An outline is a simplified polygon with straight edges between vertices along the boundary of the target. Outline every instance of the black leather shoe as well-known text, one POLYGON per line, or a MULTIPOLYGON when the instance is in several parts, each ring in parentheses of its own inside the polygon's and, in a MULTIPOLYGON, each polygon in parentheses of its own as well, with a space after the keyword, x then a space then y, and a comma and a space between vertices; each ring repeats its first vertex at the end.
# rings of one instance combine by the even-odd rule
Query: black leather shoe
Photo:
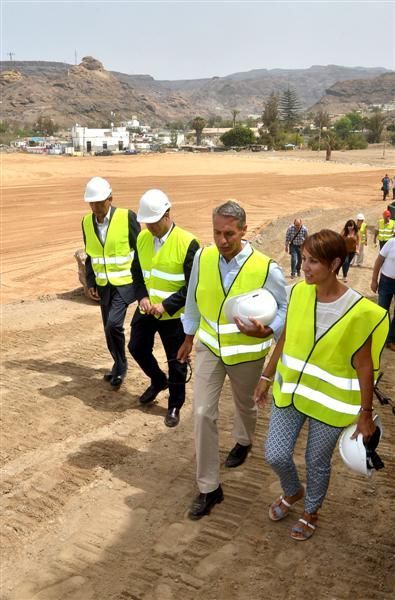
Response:
POLYGON ((158 388, 151 384, 145 391, 141 396, 139 400, 141 404, 148 404, 152 402, 157 396, 160 392, 168 388, 168 384, 167 381, 163 385, 163 386, 158 388))
POLYGON ((239 466, 244 463, 248 455, 252 445, 244 446, 237 443, 230 452, 227 457, 225 463, 225 467, 230 468, 234 468, 239 466))
POLYGON ((221 503, 223 501, 224 497, 221 484, 217 489, 209 493, 200 493, 194 500, 188 513, 188 517, 192 520, 197 520, 210 513, 211 509, 217 504, 221 503))
POLYGON ((178 408, 172 408, 168 410, 164 420, 165 425, 168 427, 173 427, 177 426, 180 420, 180 412, 178 408))
POLYGON ((122 375, 113 376, 110 381, 111 386, 114 388, 119 388, 122 384, 124 380, 125 376, 125 373, 124 375, 120 376, 122 375))
POLYGON ((103 378, 105 382, 110 382, 113 377, 113 373, 111 372, 107 372, 109 373, 104 374, 103 378))

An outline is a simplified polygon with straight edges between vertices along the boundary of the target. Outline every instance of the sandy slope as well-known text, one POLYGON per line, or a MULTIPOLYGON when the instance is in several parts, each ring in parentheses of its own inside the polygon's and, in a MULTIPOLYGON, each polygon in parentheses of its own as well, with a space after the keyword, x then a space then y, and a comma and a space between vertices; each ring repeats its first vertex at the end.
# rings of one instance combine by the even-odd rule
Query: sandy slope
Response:
MULTIPOLYGON (((266 597, 274 599, 388 600, 394 587, 393 560, 393 510, 395 464, 391 442, 394 434, 394 417, 388 407, 377 407, 385 423, 385 440, 380 448, 386 467, 369 482, 348 472, 336 454, 332 480, 317 532, 311 541, 299 545, 288 538, 288 530, 294 519, 275 524, 267 519, 267 506, 280 490, 276 478, 263 462, 261 448, 267 427, 268 411, 261 412, 254 452, 242 468, 222 473, 226 499, 209 517, 195 523, 186 519, 186 511, 196 491, 194 480, 194 456, 191 411, 191 384, 179 427, 170 431, 162 424, 167 402, 164 393, 152 408, 141 409, 137 399, 148 383, 131 361, 125 386, 118 393, 110 391, 101 378, 109 364, 97 306, 87 302, 79 292, 70 292, 76 285, 72 252, 78 242, 81 205, 77 195, 87 174, 82 171, 56 187, 63 200, 61 205, 32 177, 31 199, 16 186, 17 207, 7 207, 6 251, 2 267, 12 288, 17 280, 14 269, 26 278, 5 297, 25 300, 2 306, 2 434, 0 448, 3 467, 2 485, 2 563, 1 600, 161 600, 259 600, 266 597), (23 233, 35 233, 38 223, 42 230, 29 246, 32 268, 27 269, 23 233), (63 241, 56 254, 54 249, 59 235, 63 241), (34 294, 44 294, 40 300, 33 300, 34 294)), ((229 195, 243 198, 256 230, 256 244, 280 262, 288 274, 290 258, 283 253, 283 236, 291 211, 310 207, 304 214, 304 221, 313 231, 324 224, 338 230, 349 215, 362 208, 372 224, 382 206, 377 197, 377 169, 328 174, 306 172, 304 162, 290 176, 287 159, 286 168, 275 173, 245 173, 237 162, 239 172, 200 177, 196 173, 160 175, 176 199, 177 221, 192 228, 192 220, 202 238, 209 240, 209 207, 229 195), (318 203, 329 210, 311 208, 318 203), (268 223, 261 233, 260 222, 268 223)), ((228 387, 224 388, 219 426, 222 459, 231 447, 232 405, 228 387)), ((369 245, 365 268, 350 271, 350 285, 367 294, 376 249, 369 245)), ((383 354, 384 381, 382 387, 395 398, 394 355, 387 350, 383 354)), ((121 174, 113 180, 125 207, 127 179, 121 174)), ((131 179, 134 194, 145 188, 148 174, 131 179)), ((303 464, 303 441, 298 445, 297 464, 303 464)), ((149 186, 159 181, 150 177, 149 186)), ((161 362, 165 355, 158 349, 161 362)))

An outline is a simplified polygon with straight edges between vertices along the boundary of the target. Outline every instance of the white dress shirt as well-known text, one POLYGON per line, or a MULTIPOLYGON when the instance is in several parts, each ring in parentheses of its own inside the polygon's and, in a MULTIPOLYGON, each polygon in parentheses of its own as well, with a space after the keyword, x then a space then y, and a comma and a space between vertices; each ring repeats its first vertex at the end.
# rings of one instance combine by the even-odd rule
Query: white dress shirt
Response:
POLYGON ((106 237, 109 224, 111 209, 111 205, 102 223, 99 223, 96 216, 95 217, 99 236, 102 243, 104 246, 106 237))
MULTIPOLYGON (((268 274, 264 287, 274 296, 278 306, 278 311, 272 322, 268 325, 273 331, 276 341, 280 336, 284 326, 287 307, 287 300, 285 288, 285 281, 281 268, 275 263, 271 261, 268 274)), ((190 335, 194 335, 199 328, 200 320, 200 313, 197 306, 195 295, 198 279, 198 268, 199 258, 202 248, 195 255, 188 286, 187 296, 183 321, 183 326, 185 334, 190 335)), ((241 268, 252 252, 252 248, 249 242, 243 242, 243 247, 241 251, 228 262, 220 255, 219 266, 221 277, 225 291, 227 292, 231 286, 241 268)))

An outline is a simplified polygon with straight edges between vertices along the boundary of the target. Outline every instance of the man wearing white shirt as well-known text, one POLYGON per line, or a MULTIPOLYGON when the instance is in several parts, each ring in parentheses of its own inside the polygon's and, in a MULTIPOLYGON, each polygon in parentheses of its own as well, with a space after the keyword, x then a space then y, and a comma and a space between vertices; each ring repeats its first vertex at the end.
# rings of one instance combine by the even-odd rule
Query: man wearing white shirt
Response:
POLYGON ((245 210, 232 199, 213 210, 213 233, 215 245, 196 252, 189 282, 183 325, 186 336, 177 356, 181 361, 188 362, 192 349, 194 337, 197 332, 194 396, 194 417, 198 494, 190 509, 188 518, 199 519, 209 513, 213 506, 224 499, 219 477, 219 456, 217 424, 219 399, 226 375, 230 380, 235 408, 234 436, 236 443, 225 461, 225 467, 232 468, 242 465, 251 449, 256 423, 257 411, 253 398, 254 389, 261 375, 264 361, 273 339, 279 337, 284 326, 287 304, 284 276, 278 265, 256 250, 244 238, 247 230, 245 210), (262 287, 271 292, 277 302, 278 310, 272 322, 266 327, 253 318, 247 326, 237 318, 233 324, 224 323, 223 307, 225 300, 262 287))
POLYGON ((91 299, 100 301, 103 325, 108 349, 114 361, 111 370, 103 378, 114 388, 119 388, 125 378, 127 367, 125 348, 124 321, 128 305, 135 300, 131 269, 133 256, 136 246, 136 239, 140 229, 133 211, 112 206, 112 190, 108 181, 100 177, 94 177, 88 183, 85 190, 84 201, 90 204, 91 212, 83 218, 82 225, 85 248, 87 255, 85 267, 88 294, 91 299))
MULTIPOLYGON (((395 238, 393 237, 387 241, 380 251, 374 265, 371 284, 372 291, 376 293, 378 290, 378 304, 382 307, 389 311, 392 303, 395 297, 395 238)), ((391 322, 386 344, 388 349, 395 351, 395 305, 394 308, 394 315, 391 322)))

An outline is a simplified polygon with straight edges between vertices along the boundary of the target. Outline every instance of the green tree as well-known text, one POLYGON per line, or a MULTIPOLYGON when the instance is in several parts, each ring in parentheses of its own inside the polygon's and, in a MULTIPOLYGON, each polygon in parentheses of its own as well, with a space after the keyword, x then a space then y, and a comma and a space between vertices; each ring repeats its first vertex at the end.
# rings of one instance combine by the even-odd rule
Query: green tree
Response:
POLYGON ((232 117, 232 123, 234 129, 236 126, 236 122, 237 116, 240 112, 240 110, 239 110, 235 108, 234 107, 231 111, 232 117))
POLYGON ((376 109, 371 116, 366 119, 366 128, 368 132, 367 137, 369 143, 376 143, 380 142, 384 128, 386 120, 386 118, 382 111, 378 109, 376 109))
POLYGON ((355 111, 354 111, 347 113, 345 116, 350 120, 352 127, 353 132, 363 130, 365 121, 362 115, 355 111))
POLYGON ((270 150, 275 147, 278 141, 280 126, 279 103, 279 98, 273 91, 265 103, 262 117, 263 127, 266 131, 262 130, 260 136, 264 144, 268 146, 270 150))
POLYGON ((300 118, 301 109, 301 105, 295 90, 289 87, 284 91, 279 100, 279 110, 286 130, 291 130, 298 122, 300 118))
POLYGON ((49 117, 40 115, 34 127, 34 130, 37 134, 45 136, 52 136, 60 127, 49 117))
POLYGON ((203 130, 206 125, 206 122, 204 118, 198 116, 194 118, 191 124, 193 130, 194 128, 196 135, 196 145, 200 146, 201 144, 201 139, 203 130))
POLYGON ((351 133, 346 140, 347 148, 351 150, 352 149, 365 149, 368 147, 368 143, 366 137, 361 133, 351 133))
POLYGON ((253 132, 250 128, 240 125, 239 125, 223 134, 220 138, 221 142, 227 147, 236 146, 242 147, 243 146, 247 146, 256 142, 255 136, 253 132))
POLYGON ((336 133, 339 138, 345 140, 350 134, 352 130, 352 123, 350 119, 346 116, 344 116, 339 119, 335 122, 334 127, 336 133))

